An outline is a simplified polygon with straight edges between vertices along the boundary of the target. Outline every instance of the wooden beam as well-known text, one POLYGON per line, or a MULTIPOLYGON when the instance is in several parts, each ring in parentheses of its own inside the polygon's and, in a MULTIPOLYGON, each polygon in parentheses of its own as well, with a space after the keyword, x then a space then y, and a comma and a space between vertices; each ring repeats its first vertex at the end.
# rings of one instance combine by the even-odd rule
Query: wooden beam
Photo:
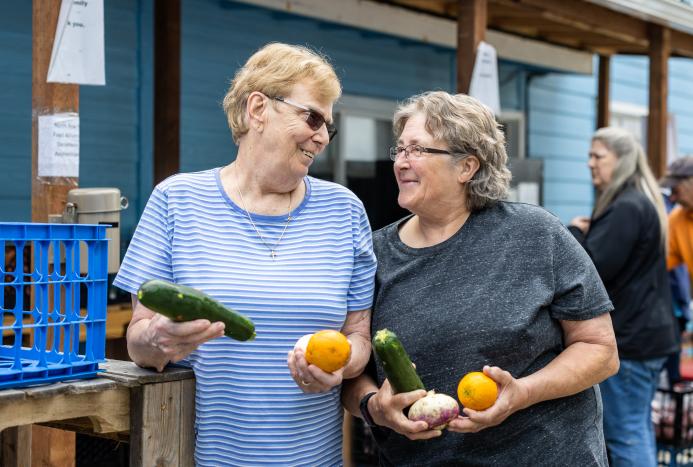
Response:
POLYGON ((535 14, 534 16, 530 17, 508 16, 503 16, 489 15, 488 26, 503 29, 517 27, 530 27, 550 31, 562 32, 576 34, 575 30, 566 29, 565 25, 535 14))
POLYGON ((61 0, 33 0, 32 28, 33 32, 32 47, 32 208, 32 222, 47 222, 50 214, 62 213, 67 197, 67 192, 78 185, 78 178, 56 177, 44 177, 38 180, 38 116, 66 112, 79 112, 79 85, 47 83, 47 76, 61 0))
POLYGON ((0 434, 2 441, 2 454, 0 457, 3 467, 23 467, 31 465, 31 445, 32 425, 23 425, 5 429, 0 434))
POLYGON ((598 128, 609 126, 610 116, 609 108, 610 104, 610 56, 600 55, 599 60, 598 90, 597 109, 597 120, 596 124, 598 128))
MULTIPOLYGON (((61 2, 60 0, 33 0, 32 9, 32 176, 32 207, 31 218, 33 222, 47 222, 50 214, 61 214, 67 199, 67 191, 78 186, 78 177, 43 177, 39 181, 38 174, 38 116, 65 112, 79 112, 79 85, 47 83, 47 76, 61 2)), ((64 467, 73 467, 75 462, 75 433, 47 428, 35 428, 25 436, 31 440, 24 439, 32 448, 32 465, 48 465, 64 467), (55 462, 50 464, 40 464, 47 459, 55 462)))
POLYGON ((647 44, 648 23, 639 19, 580 0, 563 0, 559 2, 552 0, 515 0, 520 4, 529 8, 533 8, 540 12, 543 17, 582 30, 596 32, 609 37, 643 45, 647 44))
POLYGON ((194 411, 195 381, 190 379, 158 384, 146 384, 133 388, 131 394, 130 467, 164 466, 185 466, 194 465, 193 455, 194 451, 194 411))
POLYGON ((667 128, 668 112, 667 108, 668 92, 668 62, 671 52, 671 34, 668 28, 658 25, 652 24, 650 31, 650 42, 649 95, 648 138, 647 144, 648 160, 651 168, 657 178, 665 174, 667 159, 667 128))
POLYGON ((686 57, 693 58, 693 35, 684 33, 680 31, 671 30, 671 43, 672 53, 676 53, 678 55, 686 57))
POLYGON ((391 3, 416 11, 431 13, 442 16, 449 16, 452 14, 450 5, 439 2, 427 0, 393 0, 391 3))
POLYGON ((155 32, 154 37, 154 185, 167 177, 180 171, 180 26, 181 4, 180 0, 155 0, 154 11, 155 32))
POLYGON ((31 460, 31 467, 55 466, 75 467, 76 463, 76 454, 75 433, 58 429, 36 425, 32 425, 31 444, 32 455, 31 460))
POLYGON ((457 24, 457 91, 461 93, 468 93, 474 66, 478 44, 485 39, 487 23, 487 0, 459 0, 457 24))

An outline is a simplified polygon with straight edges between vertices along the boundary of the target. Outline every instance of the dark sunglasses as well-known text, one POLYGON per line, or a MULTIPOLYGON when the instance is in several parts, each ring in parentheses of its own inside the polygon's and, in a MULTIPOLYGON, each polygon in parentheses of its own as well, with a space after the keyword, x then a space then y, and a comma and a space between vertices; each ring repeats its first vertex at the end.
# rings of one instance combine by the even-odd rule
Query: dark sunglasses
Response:
POLYGON ((284 103, 307 113, 306 124, 314 131, 318 131, 324 123, 328 132, 329 142, 337 135, 337 129, 335 125, 327 122, 322 114, 317 111, 306 106, 302 105, 281 97, 273 97, 274 100, 284 103))

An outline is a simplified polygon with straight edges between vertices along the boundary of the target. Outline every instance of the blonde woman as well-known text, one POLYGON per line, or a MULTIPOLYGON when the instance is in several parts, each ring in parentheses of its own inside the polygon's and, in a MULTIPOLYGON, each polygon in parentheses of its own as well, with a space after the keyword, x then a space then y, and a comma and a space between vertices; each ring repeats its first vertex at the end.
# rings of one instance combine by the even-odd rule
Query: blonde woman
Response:
POLYGON ((341 380, 359 375, 370 357, 370 312, 375 264, 369 223, 362 203, 346 188, 308 176, 308 168, 335 136, 331 109, 342 91, 336 74, 326 59, 307 48, 275 43, 261 48, 237 73, 222 104, 238 151, 235 160, 220 168, 172 176, 154 188, 114 284, 134 294, 144 280, 159 278, 200 289, 255 321, 257 337, 251 342, 237 342, 223 336, 224 324, 201 320, 177 324, 143 306, 133 295, 134 313, 127 334, 129 354, 138 365, 162 369, 167 363, 185 360, 196 375, 196 433, 195 464, 200 466, 259 465, 336 465, 342 463, 342 410, 338 400, 341 380), (291 351, 299 337, 321 329, 341 330, 351 340, 351 359, 343 369, 329 374, 307 363, 301 351, 291 351))
POLYGON ((649 167, 642 147, 630 132, 620 128, 609 127, 600 129, 593 135, 588 164, 597 196, 592 218, 576 217, 569 228, 591 257, 614 305, 611 315, 617 341, 621 366, 618 374, 600 384, 604 406, 604 430, 611 466, 656 466, 656 451, 650 407, 660 372, 667 356, 678 350, 677 330, 672 309, 669 281, 666 269, 665 252, 667 218, 660 190, 649 167))

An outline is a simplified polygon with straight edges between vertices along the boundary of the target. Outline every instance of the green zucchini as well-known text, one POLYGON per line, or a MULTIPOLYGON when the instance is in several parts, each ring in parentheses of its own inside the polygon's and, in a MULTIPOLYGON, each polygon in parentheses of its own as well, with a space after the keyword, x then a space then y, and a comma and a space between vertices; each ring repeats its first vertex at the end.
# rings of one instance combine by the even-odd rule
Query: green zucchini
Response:
POLYGON ((382 364, 383 368, 392 387, 395 393, 408 392, 425 388, 412 363, 404 348, 395 333, 386 329, 378 330, 373 339, 373 347, 382 364))
POLYGON ((247 341, 255 338, 255 326, 250 319, 223 305, 208 295, 194 288, 161 280, 151 280, 142 284, 137 292, 138 299, 144 306, 175 321, 190 321, 198 319, 207 319, 212 322, 222 321, 225 325, 225 336, 241 341, 247 341))

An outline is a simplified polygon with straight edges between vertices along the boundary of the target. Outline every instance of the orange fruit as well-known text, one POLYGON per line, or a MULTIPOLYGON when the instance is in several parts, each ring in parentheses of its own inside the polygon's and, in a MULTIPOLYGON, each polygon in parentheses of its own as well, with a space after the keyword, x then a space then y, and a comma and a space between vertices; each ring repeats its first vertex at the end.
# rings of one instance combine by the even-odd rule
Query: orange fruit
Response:
POLYGON ((463 406, 475 410, 484 410, 492 406, 496 400, 498 395, 498 388, 496 382, 481 372, 469 372, 460 381, 458 385, 458 397, 463 406))
POLYGON ((333 330, 323 330, 315 333, 311 336, 307 346, 305 356, 308 363, 315 365, 324 371, 331 373, 345 366, 350 357, 351 349, 351 345, 345 335, 340 332, 333 330))

